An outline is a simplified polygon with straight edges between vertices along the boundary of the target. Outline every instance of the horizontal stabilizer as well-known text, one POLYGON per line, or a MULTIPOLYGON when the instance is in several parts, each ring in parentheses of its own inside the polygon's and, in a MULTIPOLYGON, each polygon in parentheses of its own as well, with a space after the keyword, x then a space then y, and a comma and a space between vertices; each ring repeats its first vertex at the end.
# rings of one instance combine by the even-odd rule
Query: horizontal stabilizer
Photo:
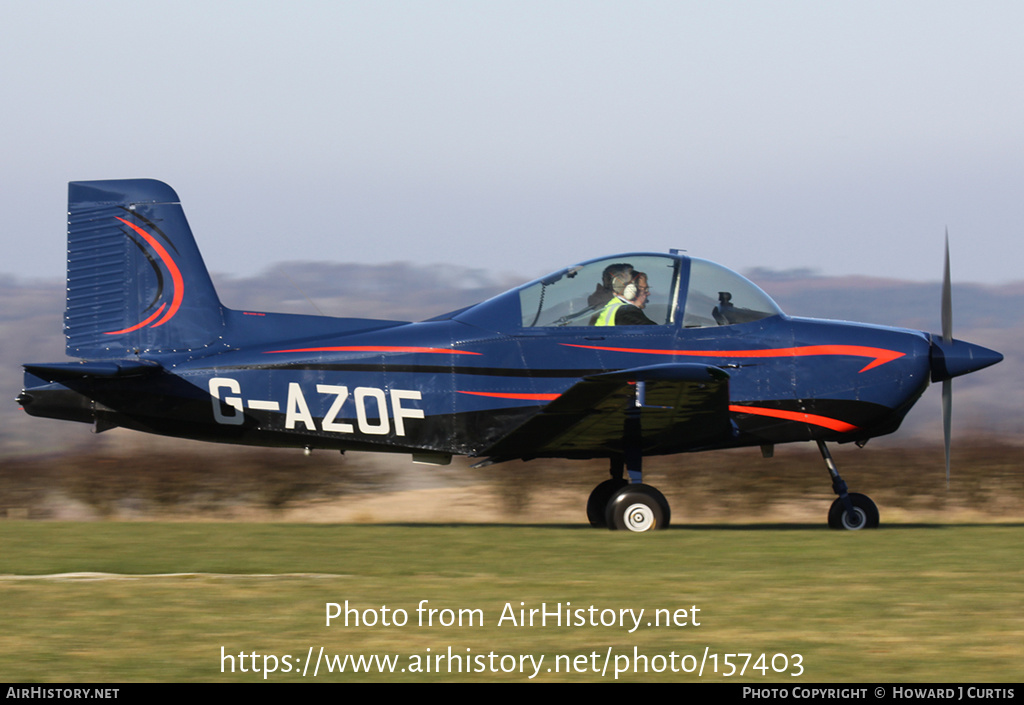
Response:
POLYGON ((146 360, 128 359, 130 360, 114 360, 27 364, 23 366, 26 371, 39 378, 52 382, 90 377, 91 378, 109 378, 152 375, 162 370, 162 366, 158 363, 146 360))

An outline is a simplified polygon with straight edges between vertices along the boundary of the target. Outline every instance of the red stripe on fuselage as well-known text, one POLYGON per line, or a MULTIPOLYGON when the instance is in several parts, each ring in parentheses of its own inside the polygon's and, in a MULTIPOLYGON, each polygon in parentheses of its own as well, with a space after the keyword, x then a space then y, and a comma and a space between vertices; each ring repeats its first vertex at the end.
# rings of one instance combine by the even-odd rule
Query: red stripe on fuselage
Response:
POLYGON ((857 430, 856 426, 840 420, 813 414, 766 408, 736 405, 729 405, 729 411, 776 418, 819 426, 838 432, 849 432, 857 430))
POLYGON ((264 354, 285 353, 316 352, 386 352, 409 353, 447 354, 466 355, 480 355, 481 353, 443 348, 407 346, 330 346, 326 347, 318 347, 265 351, 264 354))
POLYGON ((713 350, 709 351, 691 350, 670 350, 610 347, 561 343, 566 346, 605 351, 643 354, 737 359, 815 356, 829 355, 838 356, 866 357, 874 359, 858 372, 863 372, 902 357, 906 353, 879 348, 850 345, 821 345, 784 348, 745 350, 713 350))
POLYGON ((560 394, 521 393, 490 392, 468 391, 460 391, 458 393, 477 396, 518 400, 541 401, 551 401, 558 398, 560 394))

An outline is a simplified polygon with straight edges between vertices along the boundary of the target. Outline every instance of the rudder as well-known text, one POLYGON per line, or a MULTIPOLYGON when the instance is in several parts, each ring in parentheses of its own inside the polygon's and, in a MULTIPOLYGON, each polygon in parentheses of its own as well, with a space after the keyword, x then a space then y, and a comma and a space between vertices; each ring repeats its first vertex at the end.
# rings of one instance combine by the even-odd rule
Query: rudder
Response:
POLYGON ((87 358, 119 358, 151 352, 176 352, 203 348, 217 341, 223 332, 225 316, 176 194, 169 185, 150 179, 125 180, 73 182, 69 183, 67 293, 65 317, 66 349, 68 355, 87 358))

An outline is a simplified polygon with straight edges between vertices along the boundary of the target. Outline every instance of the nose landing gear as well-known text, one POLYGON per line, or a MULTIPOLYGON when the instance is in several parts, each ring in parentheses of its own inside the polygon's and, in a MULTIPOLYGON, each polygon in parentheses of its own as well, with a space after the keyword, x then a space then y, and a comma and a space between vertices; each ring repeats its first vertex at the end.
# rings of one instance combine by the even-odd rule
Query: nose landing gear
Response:
POLYGON ((818 440, 817 445, 832 478, 832 486, 834 491, 838 496, 832 504, 828 513, 828 526, 833 529, 854 530, 877 528, 879 524, 879 512, 873 501, 865 495, 857 493, 849 493, 845 482, 840 475, 833 459, 824 441, 818 440))

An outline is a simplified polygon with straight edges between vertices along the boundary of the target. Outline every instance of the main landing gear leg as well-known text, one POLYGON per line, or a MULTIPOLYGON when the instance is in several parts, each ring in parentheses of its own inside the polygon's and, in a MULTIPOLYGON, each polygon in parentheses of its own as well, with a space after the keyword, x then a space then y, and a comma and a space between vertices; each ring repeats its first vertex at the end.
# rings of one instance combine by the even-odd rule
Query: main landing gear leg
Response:
MULTIPOLYGON (((613 530, 627 530, 638 532, 667 528, 671 515, 669 505, 663 494, 655 488, 642 483, 642 437, 640 421, 641 402, 627 412, 624 427, 623 456, 612 456, 610 471, 612 478, 598 485, 590 495, 587 508, 588 518, 592 526, 605 526, 613 530), (624 466, 629 478, 628 483, 623 477, 624 466)), ((637 397, 642 400, 642 389, 637 397)))
POLYGON ((879 524, 879 512, 873 501, 865 495, 857 493, 848 493, 845 481, 841 478, 836 465, 824 441, 818 440, 817 445, 832 478, 832 488, 838 497, 831 506, 828 515, 828 526, 833 529, 858 530, 866 528, 877 528, 879 524))

